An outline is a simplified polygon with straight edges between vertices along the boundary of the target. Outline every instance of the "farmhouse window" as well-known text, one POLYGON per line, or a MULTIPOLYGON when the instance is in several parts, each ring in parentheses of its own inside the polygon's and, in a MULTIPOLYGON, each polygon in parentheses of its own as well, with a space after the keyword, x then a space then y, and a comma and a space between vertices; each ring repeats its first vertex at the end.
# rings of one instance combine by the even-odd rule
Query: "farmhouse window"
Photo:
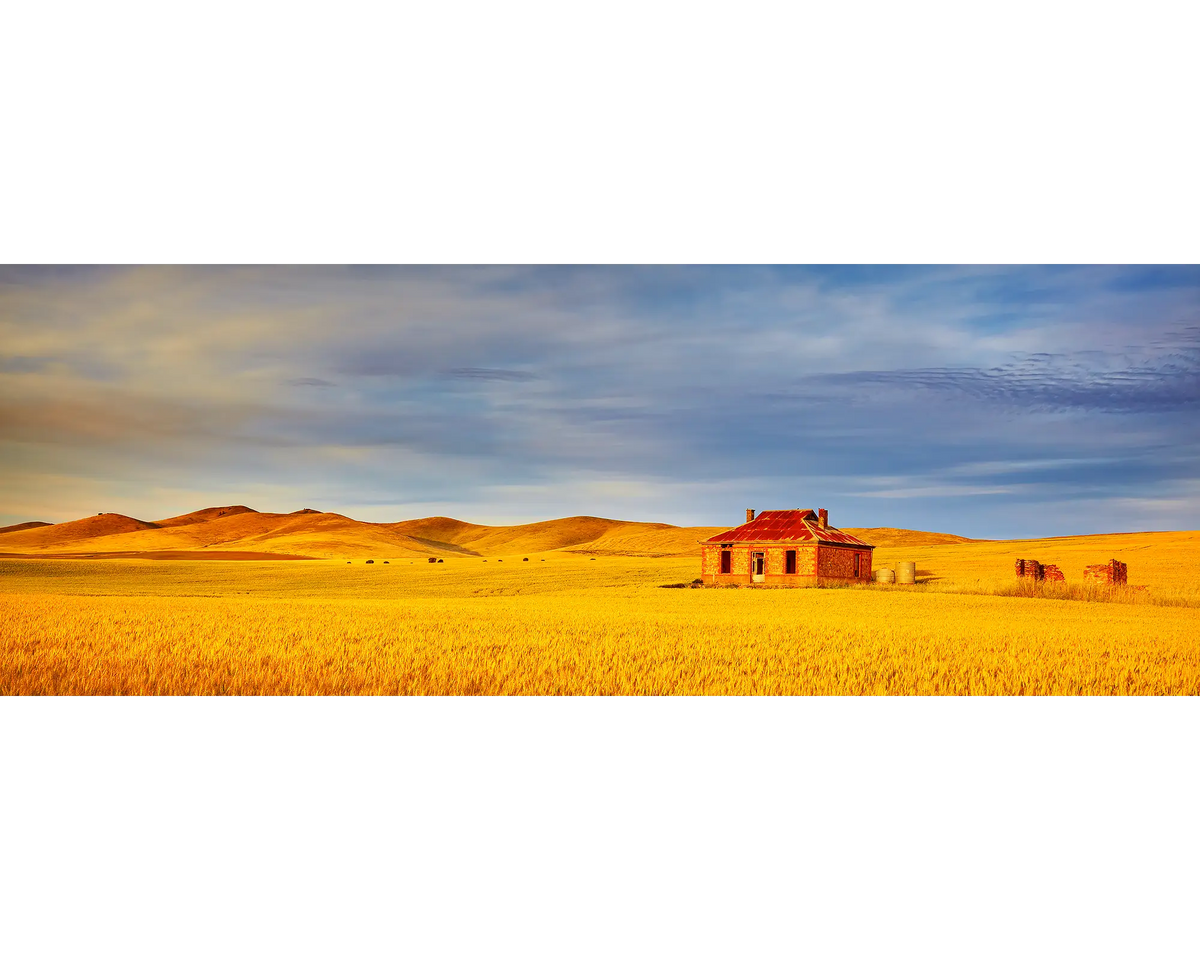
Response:
POLYGON ((720 570, 722 574, 727 574, 731 572, 731 551, 727 550, 723 550, 721 553, 721 563, 720 570))
POLYGON ((796 574, 796 550, 786 550, 785 561, 786 565, 785 572, 788 574, 796 574))
POLYGON ((853 574, 856 579, 860 576, 860 554, 856 553, 855 552, 853 562, 853 574))

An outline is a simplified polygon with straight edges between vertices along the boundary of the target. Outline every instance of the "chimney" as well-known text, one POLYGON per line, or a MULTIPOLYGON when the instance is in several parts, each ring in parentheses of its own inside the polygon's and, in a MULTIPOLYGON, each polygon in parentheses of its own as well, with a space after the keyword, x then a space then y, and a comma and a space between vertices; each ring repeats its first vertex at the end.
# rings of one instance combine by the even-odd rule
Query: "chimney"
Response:
POLYGON ((755 510, 747 508, 746 511, 746 523, 753 521, 755 517, 755 510))
POLYGON ((818 513, 819 527, 824 530, 828 528, 828 510, 824 508, 819 508, 818 513))

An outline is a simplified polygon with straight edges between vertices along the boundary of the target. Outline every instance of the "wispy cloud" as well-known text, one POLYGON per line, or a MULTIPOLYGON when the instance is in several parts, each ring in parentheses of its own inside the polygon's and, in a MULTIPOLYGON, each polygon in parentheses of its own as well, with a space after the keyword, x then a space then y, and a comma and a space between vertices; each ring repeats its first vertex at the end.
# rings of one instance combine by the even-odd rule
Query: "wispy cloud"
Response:
POLYGON ((537 379, 536 375, 524 371, 474 367, 463 367, 447 370, 445 376, 455 379, 520 382, 526 382, 537 379))
MULTIPOLYGON (((1067 503, 1170 499, 1175 526, 1200 526, 1200 505, 1169 486, 1200 473, 1200 271, 1195 268, 649 268, 371 268, 0 268, 0 519, 23 520, 39 476, 61 475, 138 488, 215 491, 295 489, 300 500, 351 513, 357 504, 411 511, 424 502, 477 519, 561 511, 722 523, 745 506, 828 504, 850 525, 931 526, 984 536, 1065 523, 1067 503)), ((1113 517, 1098 510, 1096 528, 1115 529, 1113 517)))
POLYGON ((285 381, 288 385, 299 387, 314 387, 319 388, 337 386, 333 382, 319 378, 311 377, 300 377, 298 378, 292 378, 285 381))
MULTIPOLYGON (((1111 369, 1112 361, 1124 359, 1096 351, 1074 354, 1035 354, 1014 358, 1012 362, 986 369, 975 367, 858 371, 813 377, 808 381, 855 391, 883 388, 896 392, 921 390, 942 393, 964 399, 1032 412, 1084 411, 1122 413, 1184 411, 1200 405, 1200 336, 1189 339, 1183 330, 1178 334, 1180 346, 1170 354, 1111 369)), ((813 396, 812 392, 794 397, 813 396)))

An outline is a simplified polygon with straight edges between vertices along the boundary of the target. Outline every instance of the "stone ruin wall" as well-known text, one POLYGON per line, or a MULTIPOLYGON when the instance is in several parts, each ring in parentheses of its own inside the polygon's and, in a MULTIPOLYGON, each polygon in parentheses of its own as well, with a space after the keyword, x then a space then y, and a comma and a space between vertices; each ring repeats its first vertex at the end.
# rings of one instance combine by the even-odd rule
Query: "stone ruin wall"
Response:
POLYGON ((786 567, 786 550, 795 549, 797 553, 796 560, 796 576, 811 577, 817 576, 817 547, 810 545, 800 544, 794 547, 780 547, 774 554, 774 562, 772 566, 772 556, 768 554, 768 572, 781 574, 786 579, 791 577, 785 573, 786 567))
POLYGON ((855 580, 853 569, 853 558, 855 553, 860 553, 860 565, 859 580, 870 580, 872 573, 872 550, 848 547, 836 547, 823 544, 819 548, 819 576, 822 578, 855 580))
POLYGON ((793 545, 772 545, 756 544, 743 541, 734 543, 730 549, 731 557, 731 573, 720 574, 720 559, 722 550, 720 545, 702 545, 701 576, 706 582, 719 583, 752 583, 751 565, 753 552, 763 552, 765 562, 764 583, 769 584, 792 586, 806 585, 804 580, 811 582, 817 574, 815 545, 800 543, 793 545), (786 551, 796 549, 796 574, 786 574, 786 551))
MULTIPOLYGON (((1110 585, 1127 585, 1127 564, 1114 559, 1107 563, 1087 566, 1084 572, 1084 583, 1096 583, 1110 585)), ((1018 578, 1027 578, 1039 581, 1065 581, 1065 576, 1057 565, 1050 564, 1044 565, 1034 560, 1017 559, 1015 563, 1015 573, 1018 578)))
MULTIPOLYGON (((700 569, 700 575, 705 578, 711 577, 715 580, 721 576, 721 547, 717 545, 710 546, 706 544, 701 548, 700 569)), ((731 578, 735 576, 746 578, 750 578, 750 548, 740 544, 734 544, 730 551, 730 572, 724 576, 731 578)))
POLYGON ((1127 564, 1112 558, 1108 563, 1086 566, 1084 573, 1085 582, 1109 585, 1127 585, 1127 564))
POLYGON ((1057 565, 1051 564, 1042 564, 1035 560, 1024 560, 1018 559, 1015 563, 1016 574, 1017 578, 1027 578, 1039 581, 1054 581, 1065 582, 1065 576, 1057 565))

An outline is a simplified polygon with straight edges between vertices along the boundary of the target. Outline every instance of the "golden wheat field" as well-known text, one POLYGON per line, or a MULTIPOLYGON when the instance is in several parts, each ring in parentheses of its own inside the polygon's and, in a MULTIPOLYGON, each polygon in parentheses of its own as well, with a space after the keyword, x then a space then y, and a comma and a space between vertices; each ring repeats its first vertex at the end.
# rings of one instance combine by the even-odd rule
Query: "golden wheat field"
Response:
POLYGON ((1072 538, 1057 541, 903 544, 878 549, 875 566, 913 558, 922 582, 910 588, 866 586, 838 589, 663 589, 690 582, 699 568, 694 558, 585 557, 554 551, 498 558, 450 557, 441 565, 395 556, 387 562, 303 561, 0 560, 0 692, 7 694, 736 694, 1200 694, 1200 593, 1195 586, 1195 532, 1072 538), (1074 567, 1111 556, 1129 557, 1131 583, 1151 585, 1145 593, 1082 591, 1074 567), (1013 556, 1062 563, 1071 584, 1019 596, 1010 574, 1013 556))

